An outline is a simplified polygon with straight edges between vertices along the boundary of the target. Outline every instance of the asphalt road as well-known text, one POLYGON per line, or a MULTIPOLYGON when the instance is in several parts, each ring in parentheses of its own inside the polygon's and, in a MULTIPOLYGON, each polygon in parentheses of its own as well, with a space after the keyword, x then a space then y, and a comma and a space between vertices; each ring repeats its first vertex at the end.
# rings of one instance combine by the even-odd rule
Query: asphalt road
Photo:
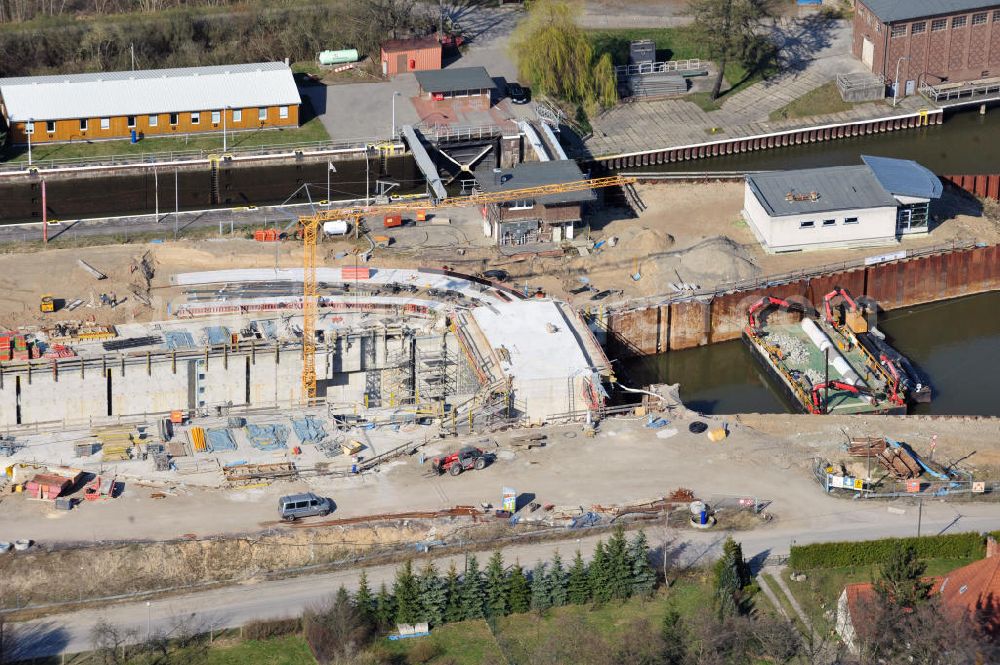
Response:
MULTIPOLYGON (((303 576, 284 580, 244 584, 153 601, 113 605, 99 612, 92 609, 64 613, 16 625, 21 655, 26 658, 81 652, 91 648, 90 630, 102 618, 133 632, 139 640, 151 632, 196 628, 201 631, 237 627, 251 620, 294 616, 332 594, 342 585, 355 588, 361 568, 329 573, 303 576)), ((904 508, 879 504, 858 504, 858 509, 829 520, 819 514, 810 519, 774 523, 755 530, 737 533, 746 556, 759 567, 766 556, 787 554, 791 544, 827 541, 846 541, 916 535, 918 511, 914 505, 904 508)), ((1000 516, 992 504, 927 503, 923 506, 922 535, 968 531, 981 532, 1000 528, 1000 516)), ((654 526, 646 526, 652 547, 662 549, 667 538, 667 555, 678 565, 696 565, 714 558, 727 534, 723 532, 669 532, 654 526)), ((579 548, 587 556, 600 536, 595 535, 566 541, 512 546, 503 550, 508 564, 516 559, 527 569, 559 549, 565 561, 579 548)), ((370 584, 377 589, 382 582, 391 583, 397 566, 386 565, 367 568, 370 584)), ((434 558, 441 571, 454 562, 461 570, 464 556, 434 558)), ((482 561, 489 553, 479 555, 482 561)))

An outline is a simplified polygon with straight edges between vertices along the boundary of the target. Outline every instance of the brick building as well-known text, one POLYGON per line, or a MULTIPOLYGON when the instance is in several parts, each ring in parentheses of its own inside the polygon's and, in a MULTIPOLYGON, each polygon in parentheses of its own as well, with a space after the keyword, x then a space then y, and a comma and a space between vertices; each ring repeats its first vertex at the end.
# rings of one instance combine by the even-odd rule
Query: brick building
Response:
POLYGON ((129 138, 134 130, 139 137, 289 127, 298 127, 301 100, 290 67, 282 62, 260 63, 187 68, 8 78, 0 79, 0 112, 9 127, 9 141, 15 144, 26 144, 30 133, 32 143, 83 141, 129 138))
POLYGON ((894 83, 898 63, 900 96, 915 93, 922 84, 935 85, 945 82, 960 82, 1000 76, 1000 3, 996 0, 857 0, 854 14, 852 53, 875 73, 883 75, 891 87, 894 83))

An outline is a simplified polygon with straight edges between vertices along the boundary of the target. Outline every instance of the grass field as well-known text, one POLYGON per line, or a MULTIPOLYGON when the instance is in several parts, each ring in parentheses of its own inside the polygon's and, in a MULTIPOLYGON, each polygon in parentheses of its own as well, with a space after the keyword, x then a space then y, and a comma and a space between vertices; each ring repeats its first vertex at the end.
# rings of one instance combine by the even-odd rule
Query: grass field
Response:
MULTIPOLYGON (((126 140, 84 142, 32 145, 32 158, 35 163, 48 159, 63 159, 87 157, 105 157, 113 155, 137 156, 145 154, 203 150, 209 153, 221 153, 223 142, 221 134, 207 134, 186 136, 145 138, 134 144, 126 140)), ((227 136, 227 148, 243 148, 323 141, 329 140, 329 136, 319 118, 313 117, 297 128, 231 132, 227 136)), ((0 161, 27 162, 27 146, 7 147, 0 155, 0 161)))
POLYGON ((770 113, 769 120, 774 121, 807 117, 818 115, 837 113, 851 110, 856 105, 843 101, 841 97, 835 81, 831 81, 817 88, 794 100, 785 106, 770 113))
POLYGON ((689 616, 711 601, 711 585, 707 578, 701 576, 682 579, 666 590, 662 589, 650 600, 633 599, 623 603, 612 603, 602 606, 567 606, 553 609, 540 616, 534 613, 507 616, 495 622, 495 637, 486 621, 469 621, 436 628, 429 637, 391 642, 385 639, 380 647, 410 663, 473 665, 480 663, 531 662, 531 655, 541 645, 559 640, 567 619, 579 620, 587 629, 605 638, 618 638, 634 620, 644 619, 657 628, 669 608, 674 608, 684 616, 689 616))
MULTIPOLYGON (((265 640, 250 640, 242 641, 226 639, 220 640, 208 647, 190 651, 180 650, 172 652, 169 662, 175 663, 196 662, 206 665, 316 665, 316 661, 302 636, 295 635, 265 640), (198 657, 197 653, 204 653, 204 658, 198 657)), ((95 653, 82 653, 62 658, 41 659, 36 662, 32 661, 34 665, 101 665, 104 661, 95 653)), ((129 665, 159 665, 165 662, 158 654, 133 655, 129 653, 129 665)))
MULTIPOLYGON (((596 54, 610 53, 616 65, 627 64, 630 41, 641 39, 652 39, 656 44, 656 61, 683 60, 696 58, 708 59, 707 50, 690 27, 677 27, 675 28, 636 28, 597 30, 586 31, 596 54)), ((683 99, 694 102, 707 111, 716 110, 727 94, 737 92, 773 73, 769 68, 762 71, 749 71, 740 64, 735 62, 727 64, 724 76, 731 87, 716 100, 711 100, 709 93, 695 93, 687 95, 683 99)))

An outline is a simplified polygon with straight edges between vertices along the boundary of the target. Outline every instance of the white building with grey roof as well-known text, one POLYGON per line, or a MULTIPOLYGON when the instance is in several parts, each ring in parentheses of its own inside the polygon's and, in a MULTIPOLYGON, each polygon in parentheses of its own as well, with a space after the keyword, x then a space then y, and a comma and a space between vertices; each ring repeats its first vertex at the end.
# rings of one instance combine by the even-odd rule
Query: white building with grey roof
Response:
POLYGON ((768 253, 886 245, 896 243, 902 235, 928 232, 930 228, 930 201, 941 197, 942 183, 932 172, 913 161, 878 157, 862 156, 865 164, 751 174, 746 177, 742 216, 768 253))

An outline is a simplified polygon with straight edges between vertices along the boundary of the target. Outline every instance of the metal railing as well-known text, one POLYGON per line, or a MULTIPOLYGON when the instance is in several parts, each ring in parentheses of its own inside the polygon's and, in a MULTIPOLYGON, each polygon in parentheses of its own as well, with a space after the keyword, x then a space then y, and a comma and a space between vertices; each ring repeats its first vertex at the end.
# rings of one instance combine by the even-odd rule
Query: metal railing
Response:
POLYGON ((685 60, 656 62, 648 62, 636 64, 620 65, 615 67, 616 76, 620 78, 626 76, 630 76, 659 73, 699 70, 707 66, 707 61, 704 65, 700 59, 689 59, 685 60))
POLYGON ((920 85, 919 91, 924 97, 937 103, 945 102, 976 101, 986 98, 1000 97, 1000 77, 991 79, 961 83, 950 83, 934 85, 924 83, 920 85))
MULTIPOLYGON (((86 156, 67 158, 54 158, 32 159, 31 168, 40 170, 74 168, 106 167, 208 160, 209 156, 227 155, 242 157, 289 155, 299 152, 306 153, 315 153, 336 151, 365 150, 368 146, 398 142, 390 138, 367 137, 324 141, 298 142, 278 144, 238 145, 229 146, 225 152, 221 148, 160 151, 135 154, 121 154, 86 156)), ((27 171, 29 167, 27 161, 17 161, 0 162, 0 174, 27 171)))

